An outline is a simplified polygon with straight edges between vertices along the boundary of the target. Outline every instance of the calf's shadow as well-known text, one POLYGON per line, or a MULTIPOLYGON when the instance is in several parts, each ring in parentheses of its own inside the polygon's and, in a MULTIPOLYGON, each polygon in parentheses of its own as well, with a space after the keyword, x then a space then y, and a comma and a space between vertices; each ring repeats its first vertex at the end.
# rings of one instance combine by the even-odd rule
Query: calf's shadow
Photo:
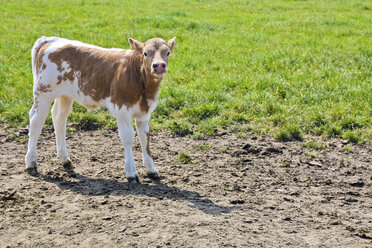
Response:
POLYGON ((66 168, 62 173, 49 172, 45 175, 41 174, 39 176, 44 180, 48 182, 53 183, 58 186, 62 190, 68 190, 73 191, 79 194, 93 196, 101 196, 112 195, 121 196, 134 195, 152 197, 161 200, 165 198, 190 202, 189 206, 198 209, 203 212, 210 215, 220 215, 224 213, 229 213, 233 209, 238 207, 223 206, 216 204, 213 201, 206 197, 201 196, 198 192, 180 189, 163 183, 157 179, 155 184, 140 183, 142 184, 122 182, 112 179, 90 178, 76 172, 71 168, 66 168))

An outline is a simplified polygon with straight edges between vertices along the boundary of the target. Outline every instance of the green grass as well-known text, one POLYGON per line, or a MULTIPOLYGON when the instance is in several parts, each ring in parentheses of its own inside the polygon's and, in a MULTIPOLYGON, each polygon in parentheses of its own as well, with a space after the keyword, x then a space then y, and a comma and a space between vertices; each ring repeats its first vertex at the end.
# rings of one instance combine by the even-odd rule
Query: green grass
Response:
POLYGON ((180 163, 187 164, 191 162, 191 158, 187 153, 181 152, 180 152, 178 156, 178 159, 182 162, 180 163))
POLYGON ((311 140, 307 142, 302 144, 303 148, 304 147, 310 148, 318 150, 323 150, 327 148, 328 146, 322 142, 311 140))
MULTIPOLYGON (((154 37, 169 39, 177 35, 176 48, 170 60, 169 72, 162 84, 158 106, 153 115, 151 122, 152 129, 166 129, 179 135, 191 135, 195 137, 211 135, 220 130, 251 131, 270 134, 281 140, 303 139, 304 135, 323 135, 329 137, 341 137, 356 143, 372 140, 372 2, 368 0, 345 1, 341 0, 327 1, 319 0, 297 1, 284 0, 242 1, 164 1, 160 0, 132 1, 57 1, 35 0, 6 1, 0 0, 0 120, 11 126, 26 126, 28 122, 28 112, 32 104, 32 80, 30 50, 35 40, 42 35, 63 37, 107 47, 130 48, 127 39, 131 37, 142 41, 154 37)), ((116 121, 103 109, 89 114, 82 106, 75 105, 69 121, 97 128, 114 126, 116 121)), ((47 123, 51 123, 50 116, 47 123)))
POLYGON ((199 151, 200 150, 208 151, 213 148, 213 146, 212 145, 200 144, 198 146, 199 151))
POLYGON ((354 151, 353 147, 348 145, 349 146, 344 146, 343 149, 348 152, 353 153, 354 153, 354 151))

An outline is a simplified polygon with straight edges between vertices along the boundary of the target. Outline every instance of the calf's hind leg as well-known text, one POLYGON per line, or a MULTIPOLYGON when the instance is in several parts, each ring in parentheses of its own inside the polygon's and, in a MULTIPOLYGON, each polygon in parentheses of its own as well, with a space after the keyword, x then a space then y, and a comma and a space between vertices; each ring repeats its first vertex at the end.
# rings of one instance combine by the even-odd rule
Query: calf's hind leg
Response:
POLYGON ((70 165, 71 163, 68 153, 66 145, 66 128, 67 118, 72 109, 73 100, 69 97, 65 96, 60 96, 55 99, 51 112, 53 123, 55 131, 56 140, 57 156, 60 161, 65 166, 70 165))
POLYGON ((27 153, 25 157, 26 166, 26 170, 29 174, 33 175, 37 175, 37 145, 38 139, 44 124, 47 116, 48 116, 49 108, 51 101, 44 99, 35 99, 32 107, 30 111, 29 137, 28 144, 28 149, 27 153))

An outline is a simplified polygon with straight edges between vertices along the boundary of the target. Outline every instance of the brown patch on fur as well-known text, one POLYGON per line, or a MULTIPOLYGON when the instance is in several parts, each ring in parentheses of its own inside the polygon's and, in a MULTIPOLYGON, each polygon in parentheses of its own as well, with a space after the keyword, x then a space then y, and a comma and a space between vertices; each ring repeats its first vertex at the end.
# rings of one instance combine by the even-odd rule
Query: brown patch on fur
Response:
POLYGON ((38 96, 39 96, 41 92, 46 93, 46 92, 50 92, 52 91, 50 85, 46 85, 38 84, 36 91, 34 93, 34 100, 33 107, 36 111, 38 108, 38 96))
POLYGON ((128 56, 124 62, 118 69, 115 79, 113 82, 110 94, 111 98, 111 102, 119 106, 120 109, 125 104, 128 108, 139 102, 144 91, 144 85, 145 77, 142 66, 143 60, 141 54, 135 52, 128 56))
POLYGON ((45 85, 39 84, 36 91, 39 92, 51 92, 51 88, 50 85, 45 85))
POLYGON ((61 83, 63 79, 63 77, 59 75, 57 78, 58 82, 57 80, 57 85, 61 83))
POLYGON ((38 108, 38 100, 36 96, 34 99, 33 106, 34 110, 37 110, 38 108))
POLYGON ((149 108, 148 100, 155 100, 160 84, 161 80, 156 81, 156 79, 149 74, 144 66, 142 54, 135 52, 127 57, 121 68, 119 69, 116 79, 113 84, 111 95, 112 98, 111 101, 119 106, 125 105, 129 108, 140 101, 140 107, 142 112, 148 112, 149 108))
POLYGON ((36 73, 38 74, 41 68, 41 65, 43 68, 41 69, 45 69, 46 68, 46 64, 44 64, 43 65, 42 60, 44 56, 45 50, 51 45, 47 43, 44 43, 37 52, 36 54, 35 63, 36 73))
POLYGON ((161 80, 156 81, 154 78, 149 78, 145 83, 145 90, 141 100, 140 106, 142 111, 147 112, 148 112, 149 108, 148 100, 150 100, 154 101, 158 93, 161 81, 161 80))
POLYGON ((146 132, 147 140, 146 150, 149 156, 151 156, 150 147, 150 132, 146 132))
POLYGON ((65 73, 60 77, 58 77, 57 85, 66 80, 73 82, 75 78, 75 72, 80 72, 80 76, 78 79, 78 85, 83 94, 90 96, 93 100, 98 101, 107 97, 110 95, 110 87, 117 69, 119 67, 120 61, 124 55, 122 51, 103 51, 99 49, 83 47, 78 47, 70 45, 67 45, 58 49, 54 52, 50 54, 48 58, 57 65, 57 70, 61 72, 63 71, 62 64, 65 60, 70 67, 70 71, 65 73))

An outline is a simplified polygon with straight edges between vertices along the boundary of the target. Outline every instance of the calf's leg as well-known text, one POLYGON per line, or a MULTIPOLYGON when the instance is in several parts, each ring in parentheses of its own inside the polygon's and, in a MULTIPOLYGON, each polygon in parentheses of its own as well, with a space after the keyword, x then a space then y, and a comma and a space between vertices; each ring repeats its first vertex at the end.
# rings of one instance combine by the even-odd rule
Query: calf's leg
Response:
POLYGON ((134 130, 131 124, 130 118, 117 118, 118 129, 119 135, 124 147, 125 159, 125 164, 124 164, 126 175, 128 182, 138 182, 139 184, 139 179, 138 174, 136 170, 136 167, 132 152, 132 148, 134 141, 134 130))
POLYGON ((56 140, 57 156, 60 161, 65 166, 71 164, 66 145, 66 128, 67 118, 72 109, 73 100, 69 97, 65 96, 60 96, 56 98, 51 111, 52 115, 53 123, 55 131, 56 140))
POLYGON ((140 120, 136 120, 136 125, 138 133, 140 140, 142 151, 143 164, 147 172, 147 175, 151 178, 159 178, 158 173, 154 165, 153 160, 151 157, 150 150, 150 140, 149 125, 149 121, 147 120, 144 121, 140 120))
POLYGON ((28 144, 28 149, 27 153, 25 157, 26 166, 26 170, 29 174, 36 175, 37 173, 37 145, 38 139, 44 124, 47 116, 48 116, 49 108, 51 101, 44 99, 36 99, 35 97, 34 103, 30 111, 29 137, 28 144))

